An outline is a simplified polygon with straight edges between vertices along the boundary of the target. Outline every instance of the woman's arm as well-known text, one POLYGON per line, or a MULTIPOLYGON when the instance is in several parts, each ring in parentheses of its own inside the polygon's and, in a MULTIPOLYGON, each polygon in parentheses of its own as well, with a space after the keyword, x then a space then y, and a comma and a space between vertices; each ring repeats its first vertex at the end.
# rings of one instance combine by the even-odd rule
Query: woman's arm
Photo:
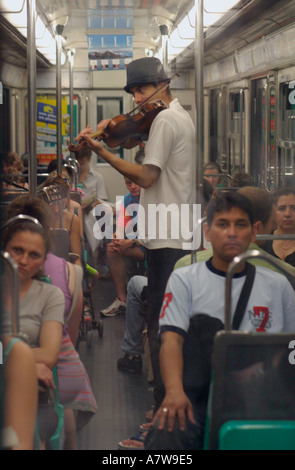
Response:
POLYGON ((62 323, 56 321, 50 320, 44 322, 41 327, 40 336, 39 347, 33 349, 33 351, 36 363, 41 363, 46 365, 50 370, 54 367, 57 361, 61 346, 62 336, 62 323))

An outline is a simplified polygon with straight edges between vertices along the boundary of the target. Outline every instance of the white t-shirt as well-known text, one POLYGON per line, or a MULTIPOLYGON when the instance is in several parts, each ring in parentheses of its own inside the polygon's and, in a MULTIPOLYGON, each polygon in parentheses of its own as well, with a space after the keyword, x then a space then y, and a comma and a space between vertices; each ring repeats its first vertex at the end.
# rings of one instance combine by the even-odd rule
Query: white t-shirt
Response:
POLYGON ((185 213, 189 204, 190 218, 192 224, 192 206, 195 201, 194 189, 195 185, 195 128, 189 115, 179 103, 178 99, 174 99, 169 105, 169 108, 160 112, 153 121, 145 148, 145 157, 143 163, 158 166, 161 170, 159 177, 149 188, 141 190, 139 212, 139 236, 141 243, 149 249, 168 248, 182 248, 182 243, 190 241, 188 230, 190 229, 185 213), (160 222, 153 216, 156 208, 161 203, 160 222), (167 209, 172 211, 173 221, 167 220, 167 209), (184 216, 181 224, 181 212, 184 216), (159 225, 164 232, 159 231, 159 225), (181 205, 186 205, 186 210, 181 205))
MULTIPOLYGON (((190 266, 178 269, 173 272, 168 281, 159 320, 160 331, 172 330, 184 336, 189 327, 190 318, 199 313, 207 314, 221 320, 224 324, 225 310, 225 274, 214 268, 210 260, 205 262, 196 263, 190 266)), ((254 282, 241 324, 239 329, 243 331, 274 332, 295 332, 295 293, 290 284, 284 276, 261 266, 256 266, 256 272, 254 282)), ((245 271, 235 275, 232 281, 232 307, 231 311, 233 316, 245 279, 245 271)))

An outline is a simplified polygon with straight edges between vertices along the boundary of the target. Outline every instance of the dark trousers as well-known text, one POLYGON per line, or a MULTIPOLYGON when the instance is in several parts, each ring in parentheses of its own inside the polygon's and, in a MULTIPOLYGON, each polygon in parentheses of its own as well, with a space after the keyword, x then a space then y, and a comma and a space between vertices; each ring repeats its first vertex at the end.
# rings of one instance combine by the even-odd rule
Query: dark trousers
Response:
POLYGON ((156 410, 160 405, 165 395, 164 387, 161 378, 159 362, 160 339, 159 332, 159 317, 167 282, 176 262, 181 258, 190 252, 179 249, 163 248, 164 249, 147 250, 148 278, 148 303, 147 326, 152 368, 154 377, 154 396, 156 410))

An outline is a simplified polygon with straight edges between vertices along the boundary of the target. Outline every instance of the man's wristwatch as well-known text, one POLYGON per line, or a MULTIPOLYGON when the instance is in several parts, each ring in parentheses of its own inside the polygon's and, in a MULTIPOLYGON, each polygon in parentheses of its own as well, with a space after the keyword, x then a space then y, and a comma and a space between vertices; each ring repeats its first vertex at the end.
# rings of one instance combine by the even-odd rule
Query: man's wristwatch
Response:
POLYGON ((135 239, 133 239, 132 242, 131 248, 133 248, 137 247, 137 244, 135 239))

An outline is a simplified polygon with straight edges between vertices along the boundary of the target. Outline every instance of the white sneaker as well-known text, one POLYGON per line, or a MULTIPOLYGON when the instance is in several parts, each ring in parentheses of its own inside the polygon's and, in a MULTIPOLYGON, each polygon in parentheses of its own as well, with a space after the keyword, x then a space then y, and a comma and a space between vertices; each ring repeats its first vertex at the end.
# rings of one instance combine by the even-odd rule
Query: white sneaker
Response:
POLYGON ((107 317, 110 317, 118 315, 120 313, 125 313, 126 311, 126 303, 116 298, 110 306, 100 312, 103 315, 107 317))

